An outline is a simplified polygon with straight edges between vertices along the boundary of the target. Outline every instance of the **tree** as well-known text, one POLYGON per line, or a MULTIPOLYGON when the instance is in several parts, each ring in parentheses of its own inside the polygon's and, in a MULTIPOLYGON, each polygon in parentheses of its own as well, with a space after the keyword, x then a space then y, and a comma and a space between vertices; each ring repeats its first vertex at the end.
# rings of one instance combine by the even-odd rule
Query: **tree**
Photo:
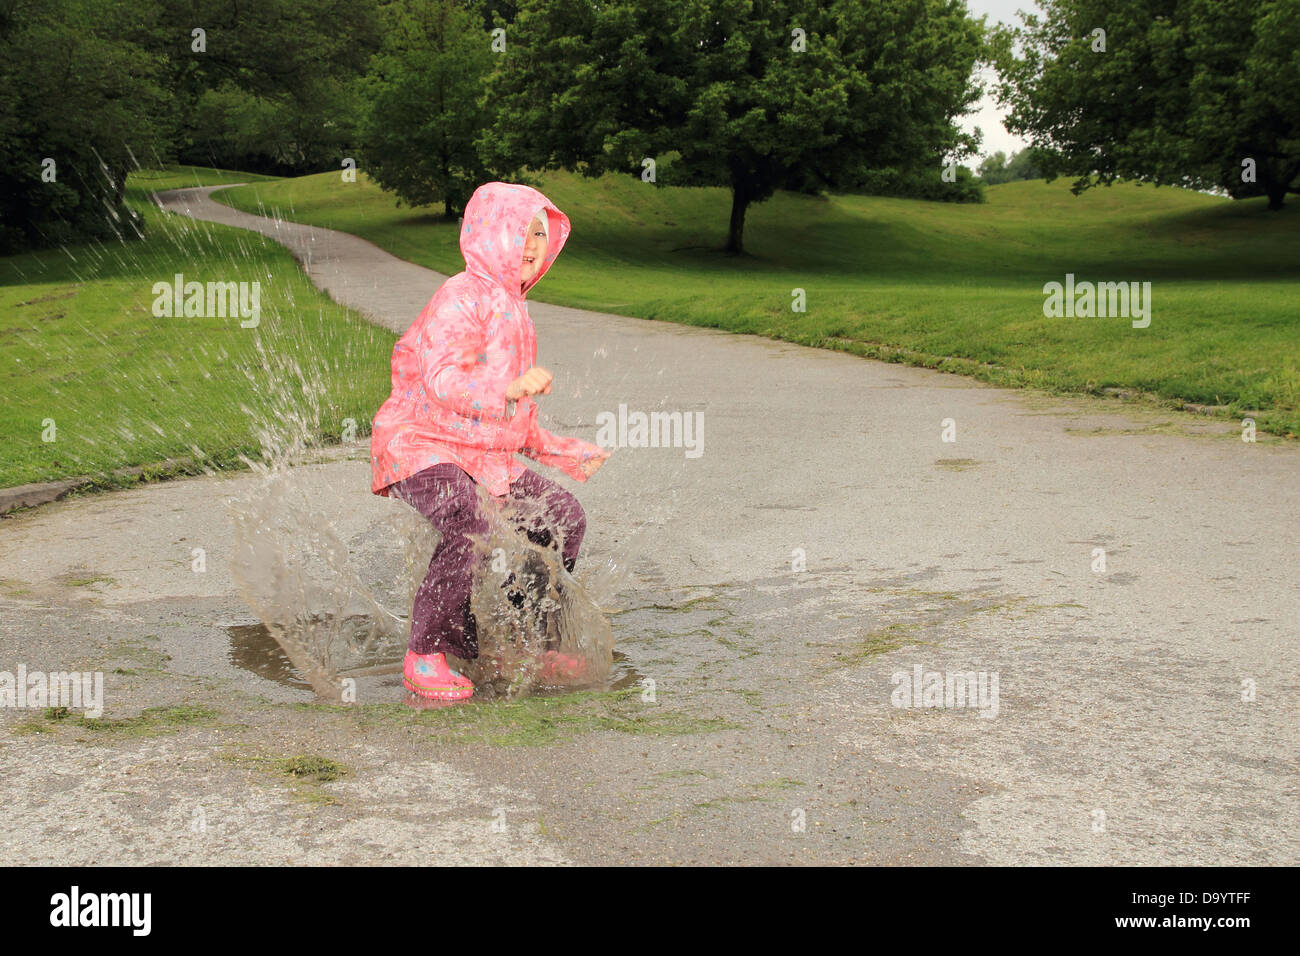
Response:
POLYGON ((1300 190, 1300 0, 1040 0, 1044 16, 1026 15, 1022 27, 997 32, 1001 102, 1011 110, 1005 125, 1043 150, 1044 173, 1075 175, 1074 192, 1122 178, 1201 189, 1222 188, 1235 198, 1266 195, 1270 209, 1281 209, 1286 195, 1300 190))
POLYGON ((135 28, 140 41, 165 58, 169 71, 168 85, 182 120, 175 143, 175 155, 182 161, 291 175, 327 168, 337 169, 343 155, 356 141, 356 105, 353 87, 379 43, 377 0, 260 0, 251 4, 232 0, 146 0, 158 9, 135 28), (202 49, 196 49, 195 30, 202 30, 202 49))
POLYGON ((492 55, 481 14, 453 0, 400 0, 384 8, 384 39, 362 86, 368 105, 360 130, 362 163, 371 179, 414 207, 442 201, 448 218, 459 213, 478 184, 491 177, 474 145, 485 123, 477 107, 483 78, 490 68, 492 55))
POLYGON ((1009 159, 1003 151, 997 151, 985 159, 978 167, 978 175, 987 185, 995 185, 1020 180, 1043 179, 1043 174, 1039 166, 1040 161, 1035 150, 1027 149, 1012 154, 1009 159))
POLYGON ((611 171, 642 175, 645 158, 665 158, 654 179, 658 185, 725 186, 733 193, 726 252, 742 252, 745 210, 781 189, 812 191, 861 187, 875 168, 911 169, 927 163, 938 180, 946 158, 968 154, 978 143, 953 122, 980 97, 972 72, 984 49, 982 24, 968 18, 963 0, 834 0, 824 7, 815 0, 669 0, 653 5, 624 0, 596 4, 585 0, 522 0, 481 102, 494 119, 478 143, 487 164, 501 169, 569 168, 593 177, 611 171))
POLYGON ((254 4, 225 0, 0 0, 0 246, 8 251, 93 237, 133 237, 139 225, 124 203, 126 176, 141 164, 183 160, 298 172, 325 164, 337 169, 343 146, 353 140, 351 82, 376 46, 374 0, 261 0, 254 4), (46 158, 55 160, 53 181, 42 177, 46 158), (205 49, 196 49, 195 30, 202 30, 205 49))
POLYGON ((139 227, 124 202, 125 181, 136 157, 163 149, 172 134, 172 118, 164 83, 166 71, 160 58, 128 37, 137 9, 124 0, 0 0, 0 249, 7 252, 94 237, 134 238, 139 227))
POLYGON ((1002 175, 1007 163, 1007 157, 1004 151, 996 151, 981 162, 977 169, 978 176, 986 182, 992 184, 1006 181, 998 177, 1002 175))

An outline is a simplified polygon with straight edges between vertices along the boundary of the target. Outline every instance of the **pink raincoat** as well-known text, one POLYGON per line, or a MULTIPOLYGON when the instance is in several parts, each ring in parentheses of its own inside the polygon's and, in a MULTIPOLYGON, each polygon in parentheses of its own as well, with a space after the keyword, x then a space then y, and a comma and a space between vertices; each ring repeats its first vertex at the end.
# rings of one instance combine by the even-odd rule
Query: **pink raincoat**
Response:
POLYGON ((599 447, 576 438, 559 438, 537 425, 538 404, 530 397, 518 399, 512 415, 507 412, 506 386, 536 364, 536 338, 525 300, 526 293, 543 277, 562 249, 570 232, 570 219, 540 192, 524 185, 492 182, 480 186, 466 205, 459 244, 467 269, 445 281, 395 347, 392 356, 392 392, 372 420, 372 492, 386 496, 388 486, 438 463, 449 462, 461 468, 496 497, 506 494, 511 483, 527 469, 512 456, 517 452, 585 482, 580 463, 605 453, 599 447), (543 205, 548 217, 548 251, 539 272, 521 293, 520 274, 528 224, 543 205))

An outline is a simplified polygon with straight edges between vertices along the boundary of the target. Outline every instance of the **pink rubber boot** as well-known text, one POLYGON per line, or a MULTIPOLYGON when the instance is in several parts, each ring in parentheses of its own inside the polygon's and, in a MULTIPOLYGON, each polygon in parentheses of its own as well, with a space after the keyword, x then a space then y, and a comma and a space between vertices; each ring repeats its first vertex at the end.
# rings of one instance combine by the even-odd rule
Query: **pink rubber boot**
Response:
POLYGON ((408 650, 404 661, 403 674, 403 683, 413 693, 420 697, 435 700, 459 701, 473 697, 474 684, 467 678, 450 668, 443 653, 420 655, 408 650))
POLYGON ((565 654, 555 650, 547 650, 542 656, 542 666, 539 675, 543 683, 550 684, 566 683, 582 679, 586 675, 587 663, 585 659, 579 656, 565 654))

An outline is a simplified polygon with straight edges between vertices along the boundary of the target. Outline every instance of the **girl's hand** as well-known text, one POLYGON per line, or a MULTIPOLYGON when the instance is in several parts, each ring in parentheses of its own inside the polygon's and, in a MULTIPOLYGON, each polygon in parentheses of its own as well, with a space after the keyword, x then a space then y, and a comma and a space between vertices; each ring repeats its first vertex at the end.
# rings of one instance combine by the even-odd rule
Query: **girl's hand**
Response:
POLYGON ((533 367, 508 385, 505 393, 507 400, 516 400, 526 396, 551 393, 552 373, 541 367, 533 367))
POLYGON ((586 459, 582 461, 580 466, 584 474, 588 478, 592 477, 605 461, 612 453, 606 450, 602 450, 601 454, 586 459))

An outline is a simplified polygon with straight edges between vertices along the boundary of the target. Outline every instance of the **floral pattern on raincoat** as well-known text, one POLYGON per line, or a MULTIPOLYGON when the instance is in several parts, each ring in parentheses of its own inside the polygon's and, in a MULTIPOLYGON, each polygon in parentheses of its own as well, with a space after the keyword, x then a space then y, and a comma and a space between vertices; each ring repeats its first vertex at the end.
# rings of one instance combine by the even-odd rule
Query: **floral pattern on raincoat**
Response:
POLYGON ((562 251, 570 232, 570 221, 543 193, 524 185, 492 182, 479 186, 465 207, 459 242, 467 269, 446 280, 395 346, 392 355, 392 393, 374 416, 371 439, 372 492, 387 496, 388 486, 438 463, 449 462, 459 466, 496 497, 506 494, 511 483, 527 469, 513 457, 517 452, 584 482, 583 462, 604 453, 598 446, 579 439, 555 436, 537 424, 538 404, 530 397, 518 399, 512 415, 507 412, 506 386, 536 364, 536 336, 524 299, 562 251), (536 275, 521 292, 520 276, 527 226, 542 206, 548 217, 547 256, 536 275))

